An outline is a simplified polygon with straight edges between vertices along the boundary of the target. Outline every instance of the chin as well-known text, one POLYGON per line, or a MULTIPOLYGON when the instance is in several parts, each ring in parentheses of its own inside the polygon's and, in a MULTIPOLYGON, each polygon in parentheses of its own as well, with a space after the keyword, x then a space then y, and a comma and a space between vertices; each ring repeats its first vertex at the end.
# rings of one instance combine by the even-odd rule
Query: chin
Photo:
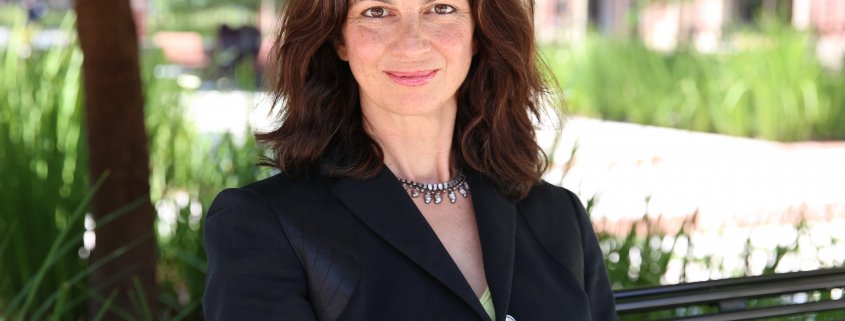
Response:
POLYGON ((388 108, 394 113, 405 116, 423 116, 436 114, 442 110, 448 101, 448 99, 432 99, 432 94, 423 94, 419 95, 410 95, 393 100, 393 103, 386 104, 387 109, 388 108))

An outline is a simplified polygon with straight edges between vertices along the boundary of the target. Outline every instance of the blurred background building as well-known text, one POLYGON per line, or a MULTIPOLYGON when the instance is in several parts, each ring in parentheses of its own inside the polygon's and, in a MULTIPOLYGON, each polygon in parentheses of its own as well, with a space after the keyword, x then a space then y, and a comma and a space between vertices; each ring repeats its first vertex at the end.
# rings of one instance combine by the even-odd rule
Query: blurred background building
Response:
POLYGON ((538 0, 535 5, 536 9, 535 24, 538 40, 547 43, 577 43, 584 40, 589 27, 600 33, 618 36, 638 36, 649 48, 660 51, 673 51, 680 45, 693 44, 698 51, 707 53, 731 49, 732 31, 742 27, 756 24, 755 16, 765 15, 790 24, 797 30, 815 30, 817 37, 819 56, 827 65, 840 69, 843 56, 845 25, 845 3, 837 0, 792 0, 788 1, 768 0, 751 1, 731 0, 697 0, 681 1, 657 0, 653 1, 609 0, 538 0))

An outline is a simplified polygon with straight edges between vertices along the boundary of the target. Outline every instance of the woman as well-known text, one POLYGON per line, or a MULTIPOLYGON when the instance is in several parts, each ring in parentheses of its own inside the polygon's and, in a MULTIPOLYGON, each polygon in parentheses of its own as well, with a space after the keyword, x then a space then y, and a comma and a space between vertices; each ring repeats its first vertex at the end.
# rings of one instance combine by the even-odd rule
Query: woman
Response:
POLYGON ((532 122, 547 97, 546 83, 538 69, 532 25, 533 4, 518 0, 287 0, 269 68, 275 103, 281 102, 284 108, 277 131, 256 135, 274 154, 267 162, 284 173, 237 189, 227 189, 217 196, 204 223, 204 239, 209 261, 203 310, 210 320, 616 320, 614 302, 598 243, 581 203, 570 191, 540 181, 547 161, 535 140, 532 122))

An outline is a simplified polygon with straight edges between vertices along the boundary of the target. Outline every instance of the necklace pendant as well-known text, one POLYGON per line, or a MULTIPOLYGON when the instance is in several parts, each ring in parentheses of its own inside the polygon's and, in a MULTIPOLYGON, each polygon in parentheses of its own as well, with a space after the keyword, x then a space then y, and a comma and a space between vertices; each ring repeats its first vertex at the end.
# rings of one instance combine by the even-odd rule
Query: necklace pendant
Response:
POLYGON ((456 192, 459 193, 466 198, 468 193, 469 187, 466 181, 466 177, 462 170, 460 170, 457 176, 450 181, 442 183, 426 184, 406 180, 400 178, 399 181, 410 194, 412 198, 418 198, 422 193, 424 202, 429 205, 433 200, 436 205, 442 202, 444 198, 444 193, 448 196, 450 203, 455 203, 457 200, 456 192))

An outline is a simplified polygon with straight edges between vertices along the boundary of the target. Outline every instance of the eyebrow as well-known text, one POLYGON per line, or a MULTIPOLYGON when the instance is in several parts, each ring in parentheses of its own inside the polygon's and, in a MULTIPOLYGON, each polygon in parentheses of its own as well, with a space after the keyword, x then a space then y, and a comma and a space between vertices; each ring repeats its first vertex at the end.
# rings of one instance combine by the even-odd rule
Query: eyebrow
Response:
MULTIPOLYGON (((351 3, 350 7, 354 6, 359 3, 361 2, 368 1, 372 1, 381 2, 386 4, 393 5, 394 4, 392 0, 355 0, 351 3)), ((431 3, 436 1, 438 0, 425 0, 423 3, 423 5, 431 3)))
MULTIPOLYGON (((374 1, 380 2, 388 4, 392 4, 394 3, 390 0, 371 0, 374 1)), ((354 0, 349 7, 354 6, 359 3, 368 0, 354 0)))

